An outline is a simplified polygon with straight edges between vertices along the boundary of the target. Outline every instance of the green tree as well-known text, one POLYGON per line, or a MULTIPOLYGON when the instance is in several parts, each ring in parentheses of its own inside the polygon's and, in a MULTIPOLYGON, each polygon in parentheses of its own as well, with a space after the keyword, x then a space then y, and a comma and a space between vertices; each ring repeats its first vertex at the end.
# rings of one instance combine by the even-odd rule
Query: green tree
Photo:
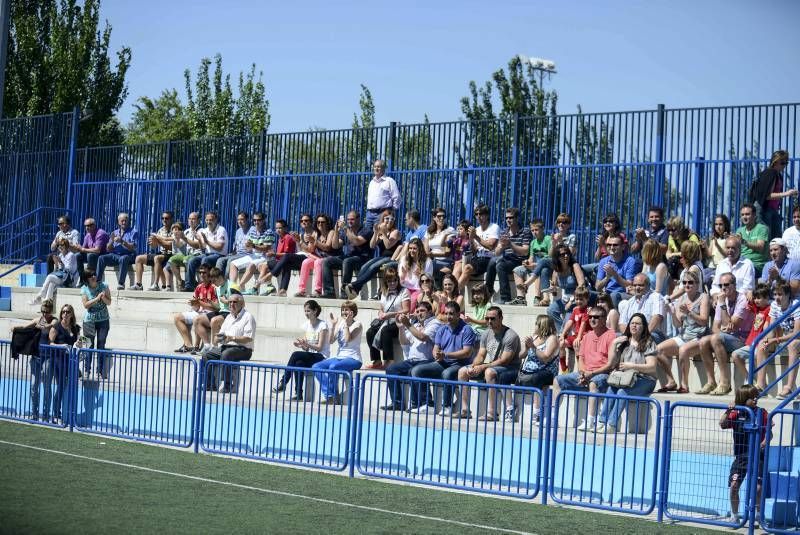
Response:
POLYGON ((126 133, 126 142, 132 144, 184 139, 191 139, 191 131, 188 114, 175 89, 165 90, 155 100, 148 97, 141 97, 134 106, 135 111, 126 133))
POLYGON ((116 66, 109 57, 109 45, 112 28, 107 20, 100 28, 100 0, 85 0, 81 7, 76 0, 13 0, 11 4, 11 19, 5 82, 4 117, 12 117, 67 112, 77 105, 82 111, 79 143, 84 146, 116 144, 122 142, 122 129, 114 116, 127 95, 125 77, 131 62, 131 50, 122 46, 116 53, 116 66))

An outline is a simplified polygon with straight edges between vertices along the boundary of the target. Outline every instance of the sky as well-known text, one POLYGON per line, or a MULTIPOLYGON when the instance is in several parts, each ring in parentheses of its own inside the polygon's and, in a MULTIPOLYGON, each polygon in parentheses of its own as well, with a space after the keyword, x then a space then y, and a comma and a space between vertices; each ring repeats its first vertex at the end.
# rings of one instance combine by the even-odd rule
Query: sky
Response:
POLYGON ((421 122, 426 114, 432 122, 462 119, 459 100, 467 94, 470 79, 481 84, 517 54, 554 60, 557 71, 544 86, 559 93, 559 113, 594 112, 653 109, 661 102, 666 108, 800 102, 800 1, 790 0, 550 0, 508 1, 440 0, 395 2, 319 1, 170 0, 103 0, 101 14, 112 26, 112 51, 124 45, 132 48, 132 65, 127 76, 129 95, 118 115, 126 125, 140 96, 156 97, 165 89, 176 88, 185 100, 183 73, 187 67, 195 72, 202 58, 222 54, 224 67, 234 80, 253 63, 263 72, 271 113, 270 133, 304 131, 313 128, 349 128, 358 109, 360 83, 369 87, 375 103, 377 124, 421 122))

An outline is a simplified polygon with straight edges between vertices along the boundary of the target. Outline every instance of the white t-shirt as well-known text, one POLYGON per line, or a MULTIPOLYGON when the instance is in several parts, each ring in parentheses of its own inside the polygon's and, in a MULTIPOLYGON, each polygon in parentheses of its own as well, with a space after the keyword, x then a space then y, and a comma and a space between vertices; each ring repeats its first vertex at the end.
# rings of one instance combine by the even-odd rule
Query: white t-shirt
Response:
POLYGON ((330 342, 328 334, 328 326, 327 322, 318 319, 316 326, 312 325, 310 320, 306 320, 303 325, 304 334, 303 338, 308 342, 316 346, 322 342, 319 352, 322 355, 326 358, 328 358, 330 354, 330 342))
POLYGON ((440 254, 444 252, 444 245, 447 239, 450 235, 455 234, 455 230, 451 227, 447 227, 447 228, 434 234, 433 236, 427 235, 426 236, 427 243, 431 253, 440 254))
POLYGON ((394 293, 387 295, 381 294, 381 298, 380 301, 382 310, 386 313, 393 312, 398 312, 402 310, 402 305, 403 301, 410 301, 410 295, 407 289, 401 288, 399 294, 394 293))
POLYGON ((784 230, 782 238, 787 242, 788 254, 788 258, 795 260, 800 260, 800 231, 794 225, 784 230))
MULTIPOLYGON (((359 330, 359 334, 355 337, 351 337, 349 341, 345 341, 343 330, 344 322, 338 321, 335 336, 338 346, 338 350, 336 354, 331 356, 331 358, 340 359, 351 358, 362 362, 361 351, 361 345, 363 333, 363 328, 359 330)), ((359 321, 355 320, 349 329, 350 333, 362 326, 359 321)))
MULTIPOLYGON (((497 224, 491 223, 484 231, 480 226, 476 227, 476 235, 483 241, 494 239, 498 239, 500 235, 500 228, 497 224)), ((486 248, 482 245, 478 245, 476 249, 476 256, 481 257, 494 257, 494 251, 486 248)))
MULTIPOLYGON (((782 310, 776 300, 771 302, 769 315, 773 322, 791 308, 797 304, 797 299, 790 302, 786 310, 782 310)), ((792 315, 781 322, 780 327, 782 328, 784 335, 786 335, 793 332, 794 328, 794 321, 798 318, 800 318, 800 310, 796 310, 792 315)))
POLYGON ((208 244, 203 251, 207 254, 215 253, 225 255, 227 254, 228 242, 228 235, 226 229, 220 225, 218 225, 213 232, 206 227, 199 230, 198 232, 204 235, 207 241, 220 242, 224 243, 222 247, 219 251, 212 249, 208 244))
MULTIPOLYGON (((401 285, 411 291, 420 291, 419 277, 423 274, 419 272, 416 264, 409 270, 405 264, 405 258, 400 262, 398 271, 401 281, 401 285)), ((432 277, 433 272, 433 264, 431 259, 427 258, 422 271, 432 277)))

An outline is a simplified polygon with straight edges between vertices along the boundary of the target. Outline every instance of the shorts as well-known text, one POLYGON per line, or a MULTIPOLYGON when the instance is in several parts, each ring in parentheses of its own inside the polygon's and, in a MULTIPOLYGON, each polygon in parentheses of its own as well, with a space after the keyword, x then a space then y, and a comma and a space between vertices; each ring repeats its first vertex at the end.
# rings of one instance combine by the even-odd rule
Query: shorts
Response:
POLYGON ((182 312, 182 316, 185 323, 189 325, 192 325, 196 319, 200 314, 198 311, 192 310, 182 312))
POLYGON ((156 257, 162 257, 162 266, 172 257, 171 253, 147 253, 146 266, 153 266, 156 257))
POLYGON ((489 264, 491 257, 485 256, 473 256, 467 264, 473 267, 473 271, 472 275, 481 275, 485 274, 489 264))
POLYGON ((729 354, 740 348, 744 346, 744 341, 740 338, 732 334, 722 332, 724 333, 718 333, 726 351, 729 354))
POLYGON ((545 369, 541 369, 531 372, 520 371, 516 384, 520 386, 542 389, 551 386, 555 378, 551 372, 545 369))
POLYGON ((742 346, 731 353, 732 356, 746 361, 749 360, 750 346, 742 346))
MULTIPOLYGON (((748 455, 737 455, 732 462, 729 473, 728 482, 728 486, 730 487, 734 481, 743 482, 748 472, 748 455)), ((764 451, 763 448, 760 452, 760 459, 759 466, 763 466, 764 460, 764 451)), ((762 474, 760 470, 756 481, 758 485, 762 485, 762 474)))
POLYGON ((193 258, 200 255, 196 254, 188 254, 178 253, 172 255, 169 259, 169 263, 177 267, 184 266, 193 258))
MULTIPOLYGON (((506 366, 493 366, 492 369, 496 372, 497 376, 496 384, 505 385, 509 385, 514 384, 518 372, 518 368, 506 366)), ((472 379, 474 379, 483 382, 485 381, 485 372, 472 379)))
POLYGON ((688 343, 697 341, 700 338, 696 338, 691 340, 686 340, 681 336, 676 336, 669 339, 670 340, 674 342, 678 348, 679 348, 688 343))
POLYGON ((533 274, 534 272, 534 268, 530 268, 521 265, 514 268, 513 271, 514 274, 524 279, 533 274))
POLYGON ((249 254, 239 256, 239 255, 230 260, 229 265, 235 266, 238 270, 242 270, 252 265, 257 266, 266 261, 266 258, 249 254))

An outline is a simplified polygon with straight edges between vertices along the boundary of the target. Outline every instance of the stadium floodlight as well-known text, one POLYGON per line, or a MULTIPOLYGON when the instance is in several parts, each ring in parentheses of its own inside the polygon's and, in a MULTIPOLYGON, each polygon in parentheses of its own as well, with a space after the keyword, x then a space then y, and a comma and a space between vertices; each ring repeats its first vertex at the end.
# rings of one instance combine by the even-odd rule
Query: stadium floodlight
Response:
POLYGON ((523 54, 519 54, 518 57, 521 63, 529 65, 531 69, 538 72, 540 87, 543 83, 544 74, 547 74, 549 80, 551 75, 557 73, 556 68, 556 63, 552 60, 541 58, 528 56, 523 54))

